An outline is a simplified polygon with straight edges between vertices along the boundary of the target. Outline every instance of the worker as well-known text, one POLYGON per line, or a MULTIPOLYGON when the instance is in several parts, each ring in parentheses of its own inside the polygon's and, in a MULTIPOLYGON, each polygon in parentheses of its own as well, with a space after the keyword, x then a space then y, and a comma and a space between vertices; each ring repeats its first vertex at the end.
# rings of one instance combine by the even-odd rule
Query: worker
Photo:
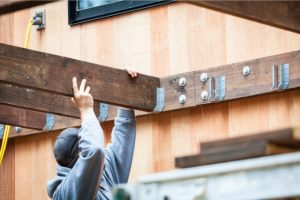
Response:
MULTIPOLYGON (((47 191, 50 198, 54 200, 108 200, 112 198, 111 190, 115 185, 123 183, 127 183, 131 167, 136 135, 136 125, 134 111, 123 108, 118 108, 118 112, 114 122, 114 127, 112 131, 112 142, 104 148, 104 138, 103 131, 93 110, 93 98, 90 92, 90 86, 85 88, 86 80, 83 79, 78 89, 76 77, 72 79, 73 85, 74 96, 72 100, 74 104, 80 112, 81 120, 81 128, 68 128, 61 132, 54 145, 54 155, 58 164, 57 169, 57 175, 47 182, 47 191)), ((136 72, 132 70, 127 70, 132 79, 138 76, 136 72)))

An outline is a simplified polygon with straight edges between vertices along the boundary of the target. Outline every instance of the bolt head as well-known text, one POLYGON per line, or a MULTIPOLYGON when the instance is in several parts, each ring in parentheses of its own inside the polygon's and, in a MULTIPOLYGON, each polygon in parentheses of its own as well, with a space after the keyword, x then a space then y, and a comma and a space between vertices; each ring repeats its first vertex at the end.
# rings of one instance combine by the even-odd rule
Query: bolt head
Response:
POLYGON ((242 70, 242 74, 245 76, 248 76, 250 74, 251 70, 249 66, 244 66, 242 70))
POLYGON ((187 100, 186 95, 183 94, 179 96, 179 103, 183 104, 186 103, 186 98, 187 100))
POLYGON ((17 132, 21 132, 22 130, 22 128, 20 127, 15 127, 15 131, 17 132))
POLYGON ((208 74, 206 73, 201 73, 200 78, 201 83, 202 82, 206 82, 208 79, 208 74))
POLYGON ((206 91, 202 91, 201 94, 201 99, 203 100, 207 100, 208 98, 208 92, 206 91))
POLYGON ((181 77, 179 80, 179 84, 182 88, 183 87, 186 85, 186 81, 187 82, 185 77, 181 77))

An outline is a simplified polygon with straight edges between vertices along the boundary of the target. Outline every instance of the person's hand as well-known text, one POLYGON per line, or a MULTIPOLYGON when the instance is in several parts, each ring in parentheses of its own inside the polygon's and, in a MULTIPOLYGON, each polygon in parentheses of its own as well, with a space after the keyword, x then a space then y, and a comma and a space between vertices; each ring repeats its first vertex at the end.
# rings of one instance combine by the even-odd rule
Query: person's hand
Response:
POLYGON ((129 75, 133 78, 138 76, 138 74, 135 70, 128 68, 126 68, 127 71, 129 75))
POLYGON ((91 94, 89 93, 90 91, 90 86, 87 86, 85 89, 86 79, 83 79, 81 83, 79 89, 77 83, 77 78, 75 77, 73 77, 72 81, 73 85, 73 89, 74 95, 71 99, 74 104, 76 108, 78 108, 81 114, 82 115, 86 113, 94 112, 93 109, 93 98, 91 94))

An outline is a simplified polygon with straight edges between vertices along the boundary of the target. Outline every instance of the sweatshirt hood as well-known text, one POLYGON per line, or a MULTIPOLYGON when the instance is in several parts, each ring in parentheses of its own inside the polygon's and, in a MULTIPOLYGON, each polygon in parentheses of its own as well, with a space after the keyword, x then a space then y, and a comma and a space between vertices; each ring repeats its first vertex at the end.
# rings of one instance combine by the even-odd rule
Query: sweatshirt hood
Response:
POLYGON ((49 197, 52 198, 57 188, 61 183, 63 180, 69 173, 71 169, 66 167, 63 167, 59 165, 57 167, 57 176, 51 179, 47 182, 47 192, 49 197))

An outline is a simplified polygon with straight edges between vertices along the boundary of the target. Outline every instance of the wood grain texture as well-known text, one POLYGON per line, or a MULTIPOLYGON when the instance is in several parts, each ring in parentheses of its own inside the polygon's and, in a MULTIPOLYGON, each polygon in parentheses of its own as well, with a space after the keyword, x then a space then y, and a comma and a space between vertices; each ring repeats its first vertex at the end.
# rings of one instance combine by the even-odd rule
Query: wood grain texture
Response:
POLYGON ((274 144, 291 146, 300 147, 300 143, 299 141, 300 137, 300 133, 299 130, 295 129, 287 128, 288 129, 283 129, 265 132, 266 133, 259 133, 242 136, 234 138, 230 138, 226 139, 213 141, 209 142, 204 142, 200 143, 201 152, 205 152, 215 148, 233 145, 238 145, 236 144, 254 141, 266 141, 274 144))
POLYGON ((0 63, 2 72, 0 76, 0 81, 55 93, 70 96, 74 95, 71 81, 72 77, 76 77, 80 80, 84 78, 88 80, 87 84, 93 88, 92 94, 95 100, 121 106, 138 109, 146 111, 150 111, 154 110, 156 103, 156 89, 160 83, 158 78, 140 74, 135 78, 130 78, 126 71, 98 65, 73 59, 25 49, 4 44, 0 44, 0 63))
MULTIPOLYGON (((5 84, 0 84, 0 94, 1 92, 0 100, 0 104, 6 104, 12 106, 38 111, 56 114, 77 118, 80 118, 80 114, 78 110, 72 102, 70 97, 41 91, 22 87, 5 84)), ((100 102, 94 102, 94 109, 97 116, 98 116, 100 112, 99 107, 100 102)))
POLYGON ((0 105, 0 123, 2 124, 6 124, 10 125, 19 126, 26 128, 35 129, 41 131, 45 125, 46 119, 46 114, 44 113, 28 110, 9 106, 5 105, 0 105))
MULTIPOLYGON (((205 69, 211 66, 218 66, 298 50, 300 46, 300 35, 287 31, 208 9, 183 3, 175 3, 95 21, 72 27, 67 25, 67 2, 62 1, 46 5, 47 19, 47 28, 43 31, 33 30, 28 48, 69 57, 108 66, 113 66, 117 68, 132 67, 142 73, 160 77, 173 75, 186 72, 205 69)), ((174 158, 199 152, 199 142, 210 141, 287 127, 299 126, 300 112, 300 89, 292 91, 209 105, 158 114, 151 116, 138 117, 137 140, 130 180, 135 181, 140 175, 157 171, 174 169, 174 158)), ((19 138, 16 147, 16 161, 21 167, 16 168, 16 174, 19 178, 15 182, 18 186, 15 199, 47 199, 45 188, 46 180, 55 174, 56 164, 52 154, 51 145, 53 138, 49 138, 44 133, 44 140, 37 140, 38 136, 31 136, 19 138), (31 161, 36 155, 35 151, 39 151, 47 160, 39 158, 37 162, 44 162, 39 166, 32 166, 31 161), (44 171, 40 176, 39 180, 33 181, 31 175, 38 167, 44 171), (28 150, 34 144, 45 145, 49 148, 48 153, 41 149, 28 150), (42 198, 37 194, 45 194, 42 198)), ((33 8, 6 15, 0 16, 0 38, 2 42, 19 46, 23 46, 26 25, 31 14, 37 8, 33 8)), ((80 126, 80 120, 74 120, 73 125, 80 126)), ((102 126, 108 130, 110 126, 105 122, 102 126)), ((29 134, 35 131, 25 130, 29 134)), ((57 132, 48 134, 56 136, 57 132)))
MULTIPOLYGON (((0 175, 1 173, 0 180, 0 187, 1 199, 10 200, 15 200, 15 141, 13 140, 9 140, 7 144, 6 151, 4 157, 4 158, 0 167, 0 175)), ((0 140, 0 143, 2 143, 2 140, 0 140)))
MULTIPOLYGON (((211 92, 215 93, 216 89, 210 91, 209 86, 210 79, 214 78, 217 89, 217 78, 220 76, 225 76, 225 96, 224 100, 231 100, 269 93, 282 91, 272 89, 272 65, 279 65, 283 63, 289 64, 289 80, 288 89, 300 88, 300 69, 297 68, 300 63, 300 51, 296 51, 286 53, 232 64, 209 68, 204 70, 190 72, 164 77, 160 79, 160 87, 164 88, 165 92, 165 105, 163 111, 169 111, 183 108, 194 107, 198 105, 217 102, 216 100, 204 99, 201 98, 201 93, 205 91, 209 93, 211 92), (244 66, 250 67, 251 73, 244 77, 241 72, 244 66), (201 82, 200 77, 202 73, 208 73, 209 79, 205 82, 201 82), (178 81, 183 77, 186 81, 186 85, 180 86, 178 81), (181 104, 179 101, 180 96, 185 96, 186 102, 181 104)), ((52 113, 79 118, 80 114, 68 97, 60 95, 4 84, 0 84, 0 103, 24 108, 52 113)), ((117 108, 110 105, 107 120, 112 120, 117 108)), ((98 116, 99 114, 99 105, 96 101, 94 108, 98 116)), ((137 116, 144 115, 147 113, 141 112, 137 112, 137 116)))
POLYGON ((204 165, 219 163, 232 161, 252 158, 278 154, 288 153, 300 150, 300 148, 295 148, 288 146, 283 146, 274 144, 267 141, 262 140, 262 141, 256 140, 258 141, 243 142, 234 145, 224 146, 225 147, 220 146, 218 149, 214 148, 198 154, 188 156, 180 157, 175 158, 175 165, 177 168, 181 168, 194 167, 204 165))
MULTIPOLYGON (((265 94, 268 93, 281 91, 279 90, 272 90, 272 65, 289 64, 289 81, 288 88, 291 89, 300 87, 300 70, 298 66, 300 65, 300 51, 295 51, 282 54, 267 57, 263 58, 258 58, 253 60, 230 64, 208 69, 195 72, 195 88, 196 104, 210 103, 210 101, 201 99, 201 92, 205 91, 209 91, 209 80, 204 83, 200 82, 200 77, 201 73, 207 73, 211 77, 215 77, 216 80, 218 76, 225 76, 225 90, 226 92, 224 100, 231 100, 239 98, 265 94), (249 75, 245 76, 241 73, 244 66, 249 66, 251 71, 249 75)), ((211 102, 215 102, 214 100, 211 102)))
POLYGON ((252 20, 268 24, 274 26, 293 31, 300 33, 300 1, 239 1, 184 1, 182 2, 191 3, 195 5, 202 6, 219 11, 227 13, 252 20))

